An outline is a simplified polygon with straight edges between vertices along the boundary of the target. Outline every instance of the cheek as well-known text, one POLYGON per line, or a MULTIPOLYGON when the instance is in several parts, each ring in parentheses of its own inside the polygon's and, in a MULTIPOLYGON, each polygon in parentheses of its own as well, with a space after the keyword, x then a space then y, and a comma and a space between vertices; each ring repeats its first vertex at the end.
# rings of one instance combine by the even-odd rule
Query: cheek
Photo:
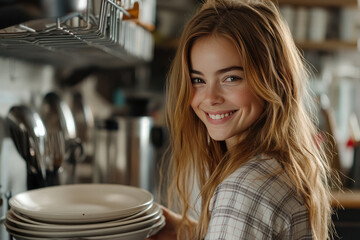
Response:
POLYGON ((241 90, 243 91, 238 91, 233 93, 233 94, 228 95, 229 99, 230 99, 234 102, 233 103, 239 106, 244 106, 251 105, 255 100, 256 99, 254 95, 248 90, 241 90))
POLYGON ((242 107, 246 107, 257 108, 259 111, 262 110, 263 106, 264 106, 264 102, 249 90, 244 91, 238 92, 238 93, 233 95, 233 101, 237 106, 242 107))

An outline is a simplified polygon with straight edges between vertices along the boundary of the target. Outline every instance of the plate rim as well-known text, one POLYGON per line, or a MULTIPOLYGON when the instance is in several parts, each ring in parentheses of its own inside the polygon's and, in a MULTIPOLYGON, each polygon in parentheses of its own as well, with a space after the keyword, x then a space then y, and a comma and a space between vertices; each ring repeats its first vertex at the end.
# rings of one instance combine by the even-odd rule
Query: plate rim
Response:
MULTIPOLYGON (((131 219, 127 221, 123 222, 112 221, 110 222, 93 223, 89 224, 71 225, 52 224, 44 225, 38 225, 27 222, 21 219, 17 220, 7 215, 13 214, 14 211, 10 209, 6 214, 6 218, 8 221, 18 225, 19 227, 21 226, 24 230, 39 231, 53 232, 58 231, 80 231, 92 229, 107 228, 118 227, 128 225, 132 225, 152 219, 158 219, 158 216, 162 216, 162 211, 160 207, 156 203, 154 211, 150 214, 136 219, 131 219)), ((16 214, 14 218, 17 218, 16 214)))
MULTIPOLYGON (((115 237, 119 240, 121 240, 117 238, 132 237, 134 237, 135 234, 140 235, 138 234, 142 234, 142 236, 146 233, 147 237, 152 236, 154 230, 155 230, 154 234, 161 230, 165 225, 166 224, 166 220, 164 216, 161 216, 160 220, 158 222, 151 226, 147 228, 142 229, 138 231, 129 232, 125 234, 118 234, 101 236, 87 237, 83 239, 90 240, 97 240, 101 239, 98 237, 101 237, 106 240, 107 239, 112 239, 115 237)), ((10 232, 8 231, 11 235, 16 235, 13 237, 20 237, 21 239, 32 240, 48 240, 48 238, 36 237, 31 237, 23 236, 22 234, 10 232)), ((62 240, 70 240, 73 238, 59 238, 62 240)), ((123 240, 125 239, 120 239, 123 240)))
POLYGON ((71 231, 65 231, 61 232, 53 231, 47 232, 49 231, 43 231, 24 229, 18 227, 13 225, 14 223, 11 224, 11 221, 5 220, 4 224, 6 227, 8 229, 34 237, 62 238, 87 238, 93 236, 88 236, 88 234, 99 236, 103 236, 100 234, 109 235, 120 234, 129 232, 136 231, 149 227, 155 224, 161 219, 162 215, 158 215, 155 219, 149 219, 145 221, 136 223, 135 224, 125 225, 114 227, 94 229, 77 230, 71 231), (129 230, 126 229, 131 229, 129 230))

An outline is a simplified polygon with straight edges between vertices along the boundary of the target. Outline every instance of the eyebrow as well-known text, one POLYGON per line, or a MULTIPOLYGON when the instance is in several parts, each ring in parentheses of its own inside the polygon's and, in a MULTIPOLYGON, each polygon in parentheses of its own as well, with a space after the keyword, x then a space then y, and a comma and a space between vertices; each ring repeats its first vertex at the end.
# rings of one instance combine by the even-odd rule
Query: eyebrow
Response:
MULTIPOLYGON (((242 71, 244 70, 243 67, 239 66, 229 66, 231 67, 224 68, 216 71, 216 74, 220 74, 228 72, 234 70, 238 70, 242 71)), ((204 75, 201 72, 193 69, 190 69, 190 73, 198 74, 200 75, 204 75)))

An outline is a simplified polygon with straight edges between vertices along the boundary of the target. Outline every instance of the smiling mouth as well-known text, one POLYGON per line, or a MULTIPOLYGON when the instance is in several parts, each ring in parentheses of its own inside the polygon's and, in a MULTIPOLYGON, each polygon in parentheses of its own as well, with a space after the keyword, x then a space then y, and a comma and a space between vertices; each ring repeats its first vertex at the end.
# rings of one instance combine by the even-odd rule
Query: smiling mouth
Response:
POLYGON ((229 113, 215 114, 209 114, 208 112, 208 116, 212 119, 215 120, 219 120, 230 116, 235 112, 237 111, 235 110, 236 111, 227 112, 229 113))

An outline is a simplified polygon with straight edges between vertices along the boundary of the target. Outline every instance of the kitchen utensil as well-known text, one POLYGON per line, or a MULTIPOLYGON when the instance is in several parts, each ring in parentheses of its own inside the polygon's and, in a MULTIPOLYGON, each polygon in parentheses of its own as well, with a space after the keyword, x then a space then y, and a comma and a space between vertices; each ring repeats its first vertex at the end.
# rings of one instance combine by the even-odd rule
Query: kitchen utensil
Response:
POLYGON ((49 92, 51 93, 46 94, 43 100, 40 110, 40 114, 42 118, 48 132, 57 132, 62 131, 64 134, 65 140, 70 139, 76 138, 76 131, 75 122, 71 110, 69 106, 58 94, 54 92, 49 92))
POLYGON ((46 94, 44 98, 40 109, 40 113, 46 127, 48 133, 55 133, 62 132, 64 136, 65 142, 65 148, 66 156, 65 158, 66 162, 72 164, 67 166, 63 169, 68 172, 66 173, 68 176, 66 181, 64 182, 68 183, 75 183, 75 176, 76 162, 82 161, 85 156, 85 152, 84 147, 80 139, 76 135, 76 128, 75 121, 73 115, 69 106, 56 92, 51 92, 46 94))
POLYGON ((47 162, 50 163, 47 168, 51 171, 56 172, 62 165, 63 161, 65 157, 65 140, 62 132, 57 132, 55 133, 48 133, 47 136, 47 148, 49 161, 47 162))
POLYGON ((55 132, 53 133, 47 133, 46 145, 47 159, 47 179, 48 185, 52 186, 53 185, 58 185, 62 183, 63 183, 60 179, 60 174, 62 173, 62 169, 61 168, 66 157, 65 152, 65 140, 63 134, 63 132, 55 132))
POLYGON ((94 126, 94 119, 92 111, 89 106, 85 103, 81 93, 77 92, 74 92, 72 98, 73 96, 72 105, 72 112, 74 117, 76 128, 76 132, 78 137, 84 142, 91 140, 89 134, 90 136, 90 131, 94 126))
POLYGON ((77 136, 81 141, 84 145, 85 149, 83 156, 85 159, 85 157, 90 161, 92 161, 93 151, 93 137, 94 123, 94 119, 92 111, 90 107, 86 104, 82 95, 80 92, 74 92, 72 96, 72 103, 71 107, 75 122, 77 136))
POLYGON ((28 188, 33 188, 40 187, 45 185, 46 173, 45 141, 46 131, 45 127, 38 113, 29 107, 24 105, 20 105, 18 106, 13 106, 9 111, 7 118, 10 134, 20 155, 26 160, 28 172, 28 188))
POLYGON ((67 144, 65 145, 66 151, 66 156, 65 158, 66 160, 63 165, 63 173, 65 177, 62 180, 63 183, 66 184, 76 183, 76 167, 78 162, 82 162, 85 158, 86 157, 84 145, 83 144, 79 138, 76 138, 72 139, 68 139, 65 143, 67 144))

